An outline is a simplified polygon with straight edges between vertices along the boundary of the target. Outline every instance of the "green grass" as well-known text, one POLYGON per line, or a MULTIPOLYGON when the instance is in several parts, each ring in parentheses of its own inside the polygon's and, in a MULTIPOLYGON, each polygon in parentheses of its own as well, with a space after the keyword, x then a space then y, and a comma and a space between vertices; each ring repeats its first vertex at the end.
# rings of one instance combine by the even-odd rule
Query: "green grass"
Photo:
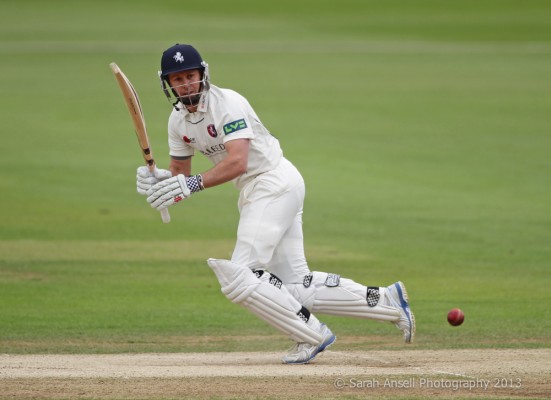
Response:
MULTIPOLYGON (((134 173, 141 161, 127 113, 107 64, 115 60, 133 81, 142 100, 156 158, 161 167, 167 166, 166 122, 170 109, 159 88, 156 76, 161 51, 176 42, 193 42, 209 63, 214 84, 239 91, 250 100, 263 122, 281 140, 286 156, 298 166, 308 183, 304 225, 310 268, 338 273, 370 285, 386 285, 398 279, 406 282, 418 323, 417 348, 549 347, 551 264, 551 118, 551 3, 544 1, 305 1, 301 2, 209 1, 194 3, 175 1, 82 1, 1 1, 0 6, 0 111, 2 127, 0 194, 0 353, 256 350, 286 348, 287 341, 249 313, 225 300, 205 260, 209 257, 230 257, 237 221, 237 192, 229 185, 208 190, 171 209, 173 222, 166 226, 135 192, 134 173), (455 329, 446 324, 446 312, 456 306, 467 312, 465 324, 455 329), (240 341, 241 334, 255 339, 240 341)), ((326 319, 340 338, 335 348, 403 348, 394 326, 333 317, 326 319)), ((210 166, 200 157, 195 164, 198 172, 210 166)))

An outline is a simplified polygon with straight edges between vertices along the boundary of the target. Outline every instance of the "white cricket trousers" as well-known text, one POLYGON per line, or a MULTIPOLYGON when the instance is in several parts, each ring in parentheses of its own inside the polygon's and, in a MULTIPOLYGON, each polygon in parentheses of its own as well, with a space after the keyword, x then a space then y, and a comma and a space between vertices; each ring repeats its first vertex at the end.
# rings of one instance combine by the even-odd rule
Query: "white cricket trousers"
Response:
POLYGON ((280 279, 286 284, 302 283, 304 276, 310 272, 305 258, 302 227, 302 218, 305 190, 304 180, 294 165, 283 157, 280 163, 274 170, 261 174, 244 186, 240 193, 238 204, 240 216, 237 235, 237 240, 231 261, 239 265, 245 266, 251 269, 265 268, 280 279))

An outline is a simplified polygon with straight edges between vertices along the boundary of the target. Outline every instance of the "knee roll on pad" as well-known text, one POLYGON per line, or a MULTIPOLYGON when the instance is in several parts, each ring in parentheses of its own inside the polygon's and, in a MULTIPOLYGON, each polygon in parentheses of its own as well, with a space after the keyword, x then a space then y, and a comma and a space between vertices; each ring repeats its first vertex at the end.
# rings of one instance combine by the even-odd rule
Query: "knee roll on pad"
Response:
POLYGON ((260 280, 255 273, 246 267, 242 267, 228 260, 208 259, 208 264, 214 272, 221 285, 221 291, 229 300, 246 308, 264 320, 269 324, 284 333, 296 342, 305 342, 315 345, 319 344, 322 339, 320 333, 308 326, 304 320, 305 314, 296 301, 287 291, 278 289, 275 280, 270 280, 270 274, 264 271, 260 280))

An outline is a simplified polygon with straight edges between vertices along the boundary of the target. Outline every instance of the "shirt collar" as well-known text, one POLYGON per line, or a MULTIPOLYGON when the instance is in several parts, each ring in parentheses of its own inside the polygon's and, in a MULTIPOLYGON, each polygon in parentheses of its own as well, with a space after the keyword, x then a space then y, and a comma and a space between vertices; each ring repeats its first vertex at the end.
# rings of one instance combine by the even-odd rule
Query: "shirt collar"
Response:
POLYGON ((203 92, 199 101, 197 111, 202 112, 206 112, 208 108, 209 100, 209 90, 207 90, 203 92))

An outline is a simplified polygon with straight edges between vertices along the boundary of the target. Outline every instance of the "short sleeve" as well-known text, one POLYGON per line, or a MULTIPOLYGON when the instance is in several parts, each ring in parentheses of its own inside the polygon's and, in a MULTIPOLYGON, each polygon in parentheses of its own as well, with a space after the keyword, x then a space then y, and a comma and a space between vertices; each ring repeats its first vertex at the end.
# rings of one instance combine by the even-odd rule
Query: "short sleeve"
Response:
POLYGON ((230 92, 230 95, 226 97, 224 102, 218 105, 220 118, 216 123, 218 131, 222 133, 224 142, 237 139, 254 139, 254 133, 250 119, 251 111, 250 106, 244 98, 235 92, 230 92))
POLYGON ((186 143, 178 132, 176 128, 176 124, 174 123, 173 118, 170 117, 168 127, 168 138, 169 154, 170 156, 181 157, 194 156, 194 149, 186 143))

